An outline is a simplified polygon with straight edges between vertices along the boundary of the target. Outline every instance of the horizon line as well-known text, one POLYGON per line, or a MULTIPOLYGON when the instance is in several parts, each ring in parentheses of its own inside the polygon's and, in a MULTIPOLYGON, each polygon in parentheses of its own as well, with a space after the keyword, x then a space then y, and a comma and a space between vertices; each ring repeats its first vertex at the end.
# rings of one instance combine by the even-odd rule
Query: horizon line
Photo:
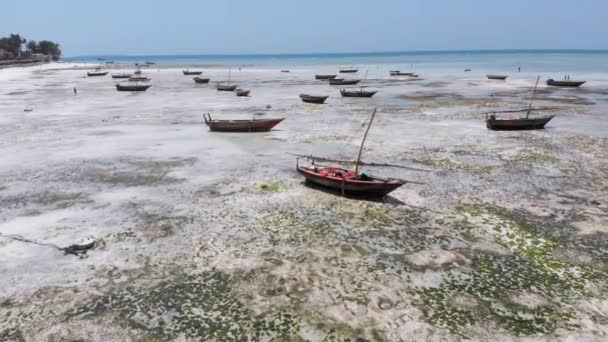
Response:
POLYGON ((325 52, 285 53, 199 53, 177 54, 93 54, 70 56, 61 58, 68 58, 107 57, 143 57, 190 56, 223 57, 250 56, 307 56, 330 55, 338 56, 341 55, 364 55, 387 54, 413 54, 436 53, 464 53, 468 52, 485 53, 499 53, 536 52, 555 52, 570 53, 581 52, 604 53, 608 53, 608 49, 581 49, 552 48, 548 49, 460 49, 416 50, 375 51, 345 52, 325 52))

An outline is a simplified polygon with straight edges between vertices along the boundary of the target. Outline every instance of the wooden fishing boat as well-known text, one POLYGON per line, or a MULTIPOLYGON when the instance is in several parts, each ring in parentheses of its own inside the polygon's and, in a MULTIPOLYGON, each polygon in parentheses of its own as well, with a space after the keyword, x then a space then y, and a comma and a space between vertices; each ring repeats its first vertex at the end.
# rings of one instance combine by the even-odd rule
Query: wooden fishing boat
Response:
POLYGON ((141 70, 137 70, 133 73, 136 75, 138 75, 142 74, 142 71, 141 70))
POLYGON ((555 116, 552 115, 535 118, 524 117, 516 118, 499 119, 494 115, 490 115, 486 120, 487 128, 493 130, 527 130, 544 129, 546 124, 555 116))
POLYGON ((212 119, 210 113, 205 113, 204 118, 205 122, 211 131, 218 132, 267 132, 284 120, 286 118, 268 119, 262 119, 240 120, 216 120, 212 119))
POLYGON ((464 72, 469 72, 472 70, 470 69, 464 69, 464 72))
POLYGON ((578 87, 587 82, 585 81, 581 81, 561 80, 557 80, 549 79, 545 82, 548 86, 567 87, 578 87))
POLYGON ((353 79, 349 80, 343 79, 329 79, 329 84, 332 85, 354 85, 360 82, 360 80, 358 79, 353 79))
POLYGON ((318 75, 315 75, 315 79, 318 80, 325 80, 334 79, 338 76, 336 75, 320 74, 316 74, 318 75))
POLYGON ((252 90, 236 89, 235 91, 237 96, 242 97, 248 97, 251 91, 252 90))
POLYGON ((183 75, 201 75, 202 73, 202 71, 197 71, 183 70, 183 75))
POLYGON ((546 116, 535 118, 530 118, 530 114, 532 109, 532 105, 535 98, 537 88, 540 77, 539 76, 534 87, 532 97, 525 117, 501 119, 498 119, 495 114, 498 112, 486 113, 486 125, 488 129, 495 130, 527 130, 544 129, 546 124, 555 116, 553 115, 546 116))
POLYGON ((345 169, 341 167, 316 165, 314 164, 315 160, 324 159, 305 156, 301 156, 296 159, 296 171, 303 176, 308 184, 311 184, 339 192, 343 195, 357 196, 374 198, 383 197, 406 183, 406 181, 397 179, 373 177, 364 173, 359 173, 359 168, 361 164, 361 157, 365 141, 376 113, 375 109, 371 118, 364 135, 356 162, 354 171, 345 169), (312 165, 308 166, 300 166, 299 162, 301 158, 307 158, 312 160, 312 165))
POLYGON ((97 70, 95 71, 87 72, 87 76, 90 77, 98 77, 107 75, 110 72, 108 71, 101 71, 97 70))
POLYGON ((352 68, 342 68, 340 69, 340 73, 354 73, 358 72, 358 69, 354 68, 350 67, 352 68))
POLYGON ((329 96, 316 96, 304 94, 301 94, 300 97, 301 98, 303 102, 307 103, 322 104, 326 101, 329 96))
POLYGON ((491 80, 506 80, 508 76, 506 75, 497 75, 490 74, 486 75, 486 77, 491 80))
POLYGON ((217 82, 216 87, 217 90, 220 91, 236 91, 234 90, 238 87, 237 85, 233 85, 225 84, 227 85, 222 84, 219 82, 217 82))
POLYGON ((134 76, 129 78, 129 82, 147 82, 151 80, 151 79, 146 77, 140 76, 134 76))
POLYGON ((393 70, 395 71, 389 71, 390 75, 393 76, 414 76, 414 73, 412 72, 402 72, 398 70, 393 70))
POLYGON ((198 77, 194 77, 193 79, 195 83, 206 84, 208 84, 210 80, 210 78, 204 78, 198 77))
POLYGON ((341 89, 340 92, 343 98, 344 97, 355 97, 370 98, 378 92, 376 91, 366 91, 362 89, 357 90, 353 90, 341 89))
POLYGON ((110 76, 114 79, 127 79, 132 77, 132 74, 125 73, 122 73, 118 74, 113 74, 110 76))
POLYGON ((151 85, 143 84, 125 84, 127 85, 120 84, 116 84, 115 86, 118 91, 146 91, 149 87, 150 89, 151 85))
POLYGON ((290 70, 281 70, 281 73, 290 73, 290 70))

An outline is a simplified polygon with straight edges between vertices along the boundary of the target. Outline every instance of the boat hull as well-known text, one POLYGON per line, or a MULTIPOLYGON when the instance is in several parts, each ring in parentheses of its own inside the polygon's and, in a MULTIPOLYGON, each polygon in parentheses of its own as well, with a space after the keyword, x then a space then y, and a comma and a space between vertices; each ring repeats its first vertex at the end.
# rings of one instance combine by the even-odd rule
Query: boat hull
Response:
POLYGON ((128 74, 122 74, 117 75, 112 75, 110 76, 114 79, 128 79, 132 77, 132 75, 128 74))
POLYGON ((322 104, 327 100, 328 96, 312 96, 304 94, 300 95, 300 99, 301 98, 303 102, 308 103, 318 104, 322 104))
POLYGON ((183 71, 183 75, 201 75, 202 73, 203 72, 197 71, 183 71))
POLYGON ((378 91, 351 91, 341 90, 340 94, 341 92, 342 97, 353 97, 366 98, 370 98, 375 95, 378 91))
POLYGON ((116 84, 116 89, 119 91, 141 92, 145 91, 152 86, 150 85, 124 85, 116 84))
POLYGON ((545 83, 549 86, 564 87, 579 87, 585 83, 587 82, 585 81, 557 81, 550 79, 545 83))
POLYGON ((394 180, 390 179, 386 180, 373 179, 368 181, 325 176, 320 175, 310 168, 299 166, 297 170, 306 180, 307 182, 332 190, 340 192, 346 195, 365 197, 370 197, 374 198, 383 197, 406 183, 400 180, 394 180))
POLYGON ((390 71, 390 75, 393 76, 414 76, 414 73, 412 72, 406 72, 394 71, 390 71))
POLYGON ((195 83, 204 84, 208 84, 210 80, 209 78, 202 78, 197 77, 193 78, 193 79, 195 83))
POLYGON ((358 69, 343 69, 345 70, 340 70, 340 73, 357 73, 358 71, 358 69))
POLYGON ((315 79, 318 80, 325 80, 334 79, 338 76, 336 75, 315 75, 315 79))
POLYGON ((107 75, 110 72, 87 72, 87 76, 90 77, 99 77, 107 75))
POLYGON ((248 97, 251 91, 249 90, 245 90, 241 91, 237 91, 236 94, 237 96, 242 97, 248 97))
POLYGON ((237 85, 232 86, 228 86, 218 85, 216 87, 218 91, 234 91, 237 87, 237 85))
POLYGON ((251 120, 217 120, 205 121, 211 132, 268 132, 277 125, 285 119, 281 118, 279 119, 273 119, 251 120))
POLYGON ((500 75, 486 75, 487 78, 491 80, 506 80, 508 76, 500 75))
POLYGON ((523 118, 515 119, 506 119, 502 120, 489 118, 491 119, 486 120, 487 128, 493 130, 529 130, 544 129, 546 124, 554 117, 553 115, 540 118, 532 118, 527 119, 523 118))

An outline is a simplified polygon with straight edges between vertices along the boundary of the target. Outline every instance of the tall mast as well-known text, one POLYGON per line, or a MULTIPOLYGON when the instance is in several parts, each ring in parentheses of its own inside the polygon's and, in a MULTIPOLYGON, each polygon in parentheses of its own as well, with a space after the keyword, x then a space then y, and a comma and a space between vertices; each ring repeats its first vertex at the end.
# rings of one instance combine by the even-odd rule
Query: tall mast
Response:
POLYGON ((366 130, 361 144, 356 162, 355 171, 355 175, 358 175, 358 171, 361 160, 361 157, 364 145, 365 142, 369 131, 373 122, 377 109, 375 108, 373 112, 369 123, 366 130))
POLYGON ((229 68, 229 74, 228 83, 228 87, 230 84, 231 72, 231 68, 229 68))
POLYGON ((540 74, 537 78, 535 86, 533 90, 533 93, 529 106, 526 116, 526 120, 528 118, 532 108, 532 104, 535 98, 536 92, 540 77, 540 74))
POLYGON ((368 73, 369 70, 366 70, 366 73, 364 79, 361 84, 361 91, 362 91, 364 86, 362 85, 365 83, 368 73))

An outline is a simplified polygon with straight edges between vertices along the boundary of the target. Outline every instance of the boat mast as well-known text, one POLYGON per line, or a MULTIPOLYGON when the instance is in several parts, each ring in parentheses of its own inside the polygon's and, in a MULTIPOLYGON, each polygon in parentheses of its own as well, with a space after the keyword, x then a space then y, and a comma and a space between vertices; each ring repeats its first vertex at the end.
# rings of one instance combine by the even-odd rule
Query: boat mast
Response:
POLYGON ((532 97, 527 111, 526 118, 527 120, 529 116, 532 108, 532 104, 535 98, 536 92, 540 77, 540 74, 537 78, 536 83, 534 88, 532 97))
POLYGON ((358 171, 360 163, 361 163, 361 157, 365 141, 366 141, 367 136, 376 114, 377 109, 375 108, 372 114, 371 118, 364 135, 359 151, 355 166, 355 175, 358 175, 358 171))
POLYGON ((365 83, 368 73, 369 70, 366 70, 366 73, 364 79, 361 84, 361 91, 363 91, 363 86, 364 88, 363 84, 365 83))
POLYGON ((229 74, 228 83, 228 87, 230 84, 231 72, 231 68, 229 68, 229 74))

